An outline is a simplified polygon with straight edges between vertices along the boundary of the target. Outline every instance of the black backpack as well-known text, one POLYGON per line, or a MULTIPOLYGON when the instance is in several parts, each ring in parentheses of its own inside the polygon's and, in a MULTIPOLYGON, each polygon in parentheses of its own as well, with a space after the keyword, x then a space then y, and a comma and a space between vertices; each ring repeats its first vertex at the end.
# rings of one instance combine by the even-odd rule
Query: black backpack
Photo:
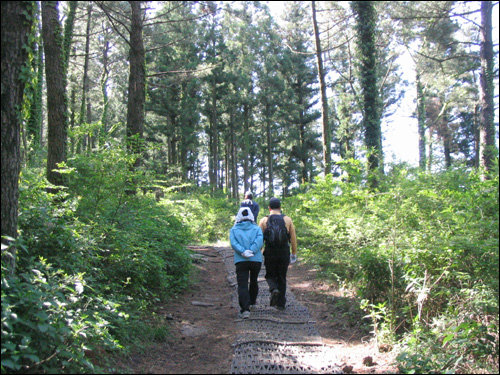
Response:
POLYGON ((273 248, 283 248, 288 246, 289 240, 289 235, 285 223, 284 219, 284 215, 269 215, 268 217, 267 226, 263 234, 266 246, 273 248))

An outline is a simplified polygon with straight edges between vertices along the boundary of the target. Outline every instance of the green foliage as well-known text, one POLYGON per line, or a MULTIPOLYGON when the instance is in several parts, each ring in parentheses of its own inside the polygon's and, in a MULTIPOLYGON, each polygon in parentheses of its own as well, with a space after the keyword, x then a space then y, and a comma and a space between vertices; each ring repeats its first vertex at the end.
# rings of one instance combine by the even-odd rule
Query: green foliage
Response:
POLYGON ((380 184, 380 190, 374 192, 359 186, 360 176, 354 172, 348 177, 356 183, 336 180, 329 176, 303 188, 300 194, 287 199, 284 205, 296 224, 300 251, 305 258, 320 268, 323 276, 339 284, 348 285, 356 289, 360 298, 366 299, 365 310, 373 317, 377 317, 375 331, 380 342, 401 339, 402 369, 428 372, 453 369, 488 368, 498 350, 498 269, 499 265, 498 206, 498 175, 482 182, 479 175, 460 168, 433 175, 394 165, 392 170, 380 184), (426 355, 426 351, 438 353, 433 346, 447 338, 436 357, 426 355), (425 358, 425 364, 417 364, 416 358, 425 358), (465 323, 469 329, 453 330, 465 323), (472 344, 464 344, 467 338, 472 344))
POLYGON ((391 345, 394 341, 394 329, 393 331, 394 321, 393 316, 390 311, 386 305, 386 302, 377 304, 378 305, 369 304, 367 299, 361 301, 360 308, 370 312, 365 318, 370 318, 372 322, 373 330, 372 332, 376 338, 378 346, 386 344, 391 345))
POLYGON ((61 371, 71 373, 94 372, 94 366, 85 356, 85 351, 97 345, 108 350, 119 348, 118 344, 109 333, 106 315, 113 314, 121 314, 117 310, 118 305, 104 299, 89 298, 88 294, 84 292, 86 288, 85 281, 82 274, 69 275, 60 270, 56 270, 42 258, 32 264, 33 268, 17 276, 9 276, 2 268, 2 285, 2 373, 27 372, 38 372, 57 373, 61 371))
POLYGON ((237 213, 239 208, 239 201, 234 200, 228 201, 226 197, 221 193, 214 195, 201 190, 188 193, 169 193, 161 203, 164 207, 181 219, 184 224, 188 226, 193 235, 193 239, 200 243, 212 243, 218 240, 228 240, 229 232, 234 223, 234 217, 237 213))
POLYGON ((468 320, 458 324, 449 318, 444 318, 448 320, 436 322, 431 330, 424 329, 417 324, 411 335, 406 335, 402 343, 404 349, 398 356, 399 367, 402 373, 475 373, 479 367, 491 373, 498 373, 498 336, 493 336, 492 332, 498 332, 498 326, 493 325, 487 326, 472 320, 468 320))
POLYGON ((135 160, 119 149, 111 147, 86 155, 78 155, 62 167, 69 185, 55 195, 46 192, 47 183, 43 175, 44 169, 26 169, 23 173, 20 186, 20 204, 18 250, 18 267, 14 276, 4 276, 2 264, 2 373, 42 372, 100 372, 89 359, 104 351, 117 349, 124 345, 143 340, 163 340, 168 332, 151 328, 151 319, 148 307, 155 302, 171 296, 190 284, 191 256, 185 245, 191 240, 191 232, 168 209, 156 203, 150 195, 130 194, 134 183, 138 186, 148 186, 152 178, 141 171, 132 172, 130 166, 135 160))

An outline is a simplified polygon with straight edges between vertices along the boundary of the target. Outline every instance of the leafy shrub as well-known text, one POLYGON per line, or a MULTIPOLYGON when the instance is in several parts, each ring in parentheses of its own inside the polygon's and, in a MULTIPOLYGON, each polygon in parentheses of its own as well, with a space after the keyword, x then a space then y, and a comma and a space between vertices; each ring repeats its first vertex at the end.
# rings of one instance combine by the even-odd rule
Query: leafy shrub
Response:
POLYGON ((88 155, 79 155, 70 160, 63 170, 68 186, 55 195, 46 192, 47 183, 41 169, 26 169, 23 173, 20 188, 20 207, 17 269, 15 276, 2 276, 2 372, 86 372, 101 371, 94 368, 89 358, 106 350, 120 348, 120 344, 141 340, 160 339, 166 334, 144 329, 146 308, 161 298, 167 298, 190 284, 191 256, 185 245, 191 240, 191 231, 165 208, 157 204, 150 196, 130 194, 132 183, 147 185, 150 177, 139 172, 131 173, 129 167, 130 157, 118 150, 108 149, 88 155))
POLYGON ((214 195, 209 194, 201 190, 185 194, 181 193, 169 193, 160 203, 179 218, 180 218, 186 227, 189 227, 194 239, 201 243, 212 243, 221 240, 228 240, 230 228, 234 225, 234 216, 238 213, 239 201, 229 200, 221 193, 214 195))
POLYGON ((110 234, 109 228, 99 235, 104 238, 103 245, 104 250, 97 259, 105 266, 106 272, 102 281, 119 284, 131 294, 154 295, 158 293, 164 296, 170 293, 174 293, 189 284, 189 274, 191 263, 190 253, 185 247, 191 238, 187 228, 163 207, 159 206, 150 199, 139 198, 137 201, 131 200, 126 214, 115 223, 110 234))
POLYGON ((482 181, 477 174, 459 168, 438 174, 430 174, 396 166, 380 186, 380 191, 371 191, 351 182, 335 180, 330 176, 303 187, 300 193, 285 200, 284 205, 294 220, 298 236, 300 254, 322 270, 322 275, 337 283, 350 285, 358 290, 359 296, 368 299, 364 305, 369 315, 379 316, 383 305, 384 315, 375 331, 393 338, 396 332, 387 332, 387 327, 393 330, 397 327, 405 328, 405 371, 412 371, 411 367, 424 372, 463 368, 465 362, 474 360, 479 367, 491 360, 498 348, 498 334, 493 330, 498 328, 498 268, 499 262, 498 213, 498 174, 488 181, 482 181), (459 323, 438 334, 433 331, 434 320, 454 320, 459 323), (435 342, 450 337, 440 352, 441 359, 426 355, 434 350, 435 342), (473 350, 486 345, 489 349, 482 351, 489 360, 478 358, 473 350), (452 352, 462 353, 454 360, 457 366, 445 366, 452 352), (467 323, 470 330, 452 331, 462 323, 467 323), (474 337, 473 345, 465 345, 464 335, 474 337), (424 352, 421 364, 415 362, 418 355, 424 352))
POLYGON ((460 324, 449 320, 450 318, 442 317, 447 323, 442 322, 433 324, 433 329, 427 330, 417 324, 411 334, 407 334, 401 342, 401 351, 398 356, 399 368, 402 373, 475 373, 480 368, 491 373, 498 373, 498 336, 494 337, 494 332, 498 333, 498 326, 493 325, 487 326, 468 319, 460 324))
POLYGON ((9 276, 2 266, 2 373, 25 372, 66 372, 71 373, 94 372, 94 365, 86 358, 85 351, 97 347, 114 350, 120 346, 109 333, 105 316, 111 313, 120 314, 112 302, 104 300, 98 302, 84 294, 85 282, 82 275, 67 275, 61 270, 55 270, 42 258, 41 261, 34 263, 32 269, 15 277, 9 276))

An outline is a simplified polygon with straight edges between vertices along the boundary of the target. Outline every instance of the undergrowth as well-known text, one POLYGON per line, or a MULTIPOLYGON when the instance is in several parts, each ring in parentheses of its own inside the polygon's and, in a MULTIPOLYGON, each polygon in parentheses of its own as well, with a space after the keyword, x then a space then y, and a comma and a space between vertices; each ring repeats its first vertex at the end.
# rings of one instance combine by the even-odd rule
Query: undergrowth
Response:
POLYGON ((459 168, 445 172, 430 174, 394 165, 378 191, 372 191, 364 187, 351 175, 351 182, 334 179, 330 176, 308 185, 302 186, 299 193, 284 200, 283 206, 294 221, 298 238, 300 256, 319 268, 322 277, 341 286, 355 289, 367 315, 372 318, 373 332, 380 347, 398 349, 400 371, 406 373, 441 373, 498 372, 498 273, 499 269, 498 174, 483 182, 478 174, 459 168))
POLYGON ((2 267, 2 373, 91 373, 112 372, 116 369, 102 367, 108 354, 126 350, 128 346, 161 339, 157 330, 149 329, 151 317, 148 308, 156 302, 168 299, 190 284, 191 255, 185 246, 191 241, 192 232, 164 206, 157 204, 152 196, 140 193, 130 194, 131 181, 138 185, 150 183, 140 170, 134 176, 129 167, 131 159, 118 149, 109 149, 86 156, 80 155, 70 160, 63 169, 67 186, 55 194, 46 193, 47 184, 42 169, 28 168, 23 171, 20 186, 19 237, 16 242, 17 249, 17 267, 13 276, 2 267))

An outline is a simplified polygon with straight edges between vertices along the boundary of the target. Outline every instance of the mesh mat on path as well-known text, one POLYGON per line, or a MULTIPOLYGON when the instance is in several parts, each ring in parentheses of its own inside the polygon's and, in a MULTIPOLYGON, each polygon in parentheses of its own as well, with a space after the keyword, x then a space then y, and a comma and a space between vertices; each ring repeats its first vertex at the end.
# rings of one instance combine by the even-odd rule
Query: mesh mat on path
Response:
MULTIPOLYGON (((266 271, 263 263, 259 278, 259 293, 256 306, 252 310, 250 318, 244 320, 235 318, 237 328, 231 374, 338 374, 342 373, 341 369, 335 364, 336 356, 332 348, 324 344, 307 309, 299 303, 288 289, 286 310, 281 311, 269 306, 270 293, 264 277, 266 271)), ((228 274, 227 280, 233 286, 232 301, 235 310, 239 312, 236 277, 232 248, 216 248, 223 258, 228 274)))

